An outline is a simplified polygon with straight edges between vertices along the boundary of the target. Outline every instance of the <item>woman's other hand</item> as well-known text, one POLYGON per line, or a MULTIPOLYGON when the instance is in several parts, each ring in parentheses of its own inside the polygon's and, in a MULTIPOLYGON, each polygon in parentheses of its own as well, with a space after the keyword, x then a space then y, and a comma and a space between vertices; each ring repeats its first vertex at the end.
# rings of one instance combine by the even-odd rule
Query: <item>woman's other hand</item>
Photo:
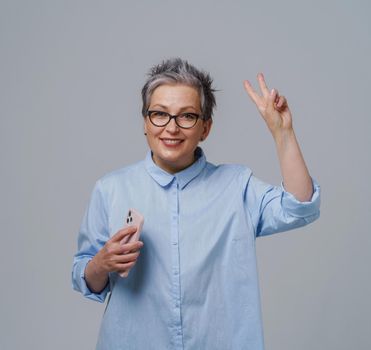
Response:
POLYGON ((90 290, 96 293, 101 292, 105 287, 108 281, 108 274, 111 272, 116 272, 126 277, 135 264, 139 255, 139 249, 143 246, 143 242, 139 241, 123 244, 121 242, 125 236, 134 234, 136 232, 136 228, 131 226, 132 227, 127 227, 120 230, 107 241, 103 247, 93 258, 87 265, 85 271, 85 279, 90 290))
POLYGON ((140 252, 139 251, 144 244, 140 241, 123 244, 121 242, 125 236, 131 235, 136 232, 136 227, 130 226, 120 230, 108 240, 101 250, 97 253, 96 258, 96 262, 105 273, 116 272, 121 273, 128 272, 135 264, 140 252))

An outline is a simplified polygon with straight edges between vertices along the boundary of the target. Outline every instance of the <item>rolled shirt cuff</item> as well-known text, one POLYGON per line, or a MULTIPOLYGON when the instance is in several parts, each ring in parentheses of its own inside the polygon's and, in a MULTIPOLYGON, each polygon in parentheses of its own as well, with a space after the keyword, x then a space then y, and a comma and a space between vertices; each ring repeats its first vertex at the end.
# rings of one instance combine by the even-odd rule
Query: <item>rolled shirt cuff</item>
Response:
POLYGON ((72 285, 73 289, 82 293, 86 298, 103 303, 107 295, 110 290, 109 283, 107 285, 100 293, 95 293, 91 291, 87 285, 85 278, 85 270, 87 263, 93 258, 89 257, 90 258, 85 258, 76 262, 73 270, 72 277, 72 285))
POLYGON ((307 201, 302 202, 296 199, 294 195, 286 191, 284 187, 283 182, 281 182, 282 193, 281 202, 283 208, 284 208, 285 212, 292 216, 300 218, 313 217, 313 216, 317 217, 319 216, 320 200, 320 187, 318 183, 312 177, 313 193, 311 199, 307 201))

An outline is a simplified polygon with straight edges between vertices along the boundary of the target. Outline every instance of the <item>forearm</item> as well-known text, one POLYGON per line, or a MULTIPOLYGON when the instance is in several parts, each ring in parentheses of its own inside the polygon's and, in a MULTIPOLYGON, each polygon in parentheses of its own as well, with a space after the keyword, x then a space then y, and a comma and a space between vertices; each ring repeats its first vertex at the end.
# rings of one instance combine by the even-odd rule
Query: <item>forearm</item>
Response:
POLYGON ((85 269, 85 280, 90 290, 95 293, 99 293, 103 291, 108 282, 108 273, 106 272, 100 267, 98 261, 97 263, 98 257, 96 256, 91 260, 90 260, 85 269))
POLYGON ((311 199, 313 192, 312 180, 306 165, 293 129, 280 131, 276 136, 274 135, 281 171, 284 186, 286 191, 294 195, 296 199, 303 202, 311 199))

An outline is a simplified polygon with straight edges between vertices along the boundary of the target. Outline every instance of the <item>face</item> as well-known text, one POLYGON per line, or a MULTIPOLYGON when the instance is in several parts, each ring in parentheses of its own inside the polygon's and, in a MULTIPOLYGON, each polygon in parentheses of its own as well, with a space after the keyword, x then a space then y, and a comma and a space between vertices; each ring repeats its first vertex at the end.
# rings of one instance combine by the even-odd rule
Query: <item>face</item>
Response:
MULTIPOLYGON (((156 164, 164 170, 170 173, 175 173, 180 171, 191 165, 194 161, 194 152, 201 140, 205 140, 209 133, 212 123, 211 119, 205 121, 199 118, 195 126, 190 129, 183 129, 176 125, 174 118, 165 127, 158 127, 153 125, 146 116, 144 126, 148 144, 153 153, 153 159, 156 164)), ((150 101, 149 110, 154 110, 163 111, 175 115, 186 112, 201 114, 201 106, 199 93, 196 89, 186 85, 177 84, 173 85, 161 85, 154 90, 150 101)))

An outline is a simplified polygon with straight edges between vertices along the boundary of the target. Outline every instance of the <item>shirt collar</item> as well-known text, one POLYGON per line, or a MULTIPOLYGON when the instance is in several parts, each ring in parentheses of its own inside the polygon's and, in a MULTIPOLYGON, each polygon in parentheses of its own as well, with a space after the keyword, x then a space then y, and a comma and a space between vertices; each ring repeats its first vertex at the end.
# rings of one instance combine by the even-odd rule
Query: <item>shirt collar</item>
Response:
POLYGON ((199 146, 195 151, 196 161, 191 165, 185 169, 175 174, 171 174, 162 169, 156 165, 152 158, 152 153, 149 149, 145 161, 145 167, 150 175, 160 186, 165 187, 171 183, 175 178, 179 185, 180 189, 182 189, 193 179, 202 171, 206 164, 206 158, 203 151, 199 146))

